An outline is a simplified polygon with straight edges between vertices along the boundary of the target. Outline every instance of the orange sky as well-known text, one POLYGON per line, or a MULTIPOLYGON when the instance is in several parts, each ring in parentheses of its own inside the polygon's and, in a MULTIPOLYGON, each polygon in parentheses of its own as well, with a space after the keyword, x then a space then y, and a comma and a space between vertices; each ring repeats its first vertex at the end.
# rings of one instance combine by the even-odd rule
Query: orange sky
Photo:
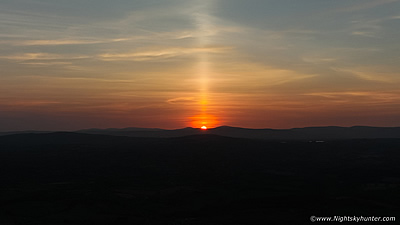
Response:
POLYGON ((129 127, 154 127, 170 129, 186 127, 214 127, 224 125, 258 128, 284 128, 314 126, 349 126, 358 125, 381 126, 400 126, 400 78, 399 74, 400 0, 315 1, 284 1, 194 0, 138 1, 118 0, 114 2, 101 0, 95 2, 73 0, 64 2, 23 0, 19 1, 4 0, 0 4, 0 131, 19 130, 72 130, 88 128, 129 127))

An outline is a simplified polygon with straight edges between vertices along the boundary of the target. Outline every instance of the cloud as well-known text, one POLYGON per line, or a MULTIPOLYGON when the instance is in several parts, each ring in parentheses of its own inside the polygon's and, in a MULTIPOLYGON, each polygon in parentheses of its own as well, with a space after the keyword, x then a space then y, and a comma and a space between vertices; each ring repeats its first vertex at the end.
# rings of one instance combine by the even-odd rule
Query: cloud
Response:
POLYGON ((369 68, 369 72, 365 72, 365 70, 368 70, 368 68, 342 68, 334 67, 333 70, 338 72, 351 74, 359 78, 364 80, 377 82, 384 83, 389 83, 398 82, 397 74, 391 74, 379 72, 371 72, 371 68, 369 68))
POLYGON ((370 32, 360 31, 354 31, 353 30, 352 35, 358 36, 371 37, 376 37, 376 33, 374 32, 372 32, 368 31, 370 32))
POLYGON ((38 66, 44 66, 61 65, 70 65, 73 63, 69 62, 22 62, 21 64, 27 65, 38 66))
POLYGON ((58 101, 44 100, 32 100, 28 101, 19 100, 15 101, 11 101, 13 102, 8 101, 4 101, 0 102, 0 104, 4 107, 31 107, 42 106, 46 106, 58 104, 59 104, 63 103, 58 101))
POLYGON ((179 98, 168 99, 166 102, 170 104, 181 104, 192 103, 196 102, 195 98, 191 97, 177 97, 179 98))
POLYGON ((81 59, 88 58, 88 56, 78 56, 80 55, 71 56, 58 54, 40 53, 24 53, 22 54, 6 55, 0 56, 0 59, 14 60, 17 61, 37 60, 50 60, 69 59, 81 59))
POLYGON ((72 39, 68 39, 40 40, 29 40, 17 42, 14 43, 14 45, 29 46, 43 46, 64 45, 74 45, 93 44, 108 43, 126 41, 130 39, 125 38, 121 38, 119 39, 115 39, 95 40, 86 40, 72 39))
POLYGON ((308 63, 317 64, 323 64, 330 63, 338 61, 338 59, 337 58, 329 57, 318 57, 312 56, 314 57, 308 57, 306 56, 302 58, 303 60, 304 61, 308 63))
POLYGON ((381 5, 387 4, 395 2, 397 2, 400 0, 375 0, 373 1, 364 2, 362 3, 353 5, 349 7, 343 8, 336 10, 336 12, 354 12, 358 11, 365 10, 377 7, 381 5))
MULTIPOLYGON (((352 63, 355 58, 359 58, 361 56, 365 57, 366 56, 381 54, 385 50, 371 47, 362 47, 358 48, 350 47, 326 47, 323 49, 315 49, 315 50, 303 53, 301 57, 302 61, 313 64, 324 64, 328 66, 330 65, 336 65, 345 63, 347 64, 352 63)), ((328 70, 331 67, 327 67, 328 70)))
POLYGON ((351 21, 351 25, 350 30, 351 35, 361 36, 368 37, 385 37, 383 36, 385 32, 382 32, 386 29, 395 29, 388 27, 388 25, 384 23, 390 21, 400 19, 400 16, 396 15, 398 16, 381 16, 377 18, 371 19, 364 19, 351 21))
POLYGON ((303 95, 322 97, 338 103, 352 103, 356 102, 362 104, 368 103, 371 104, 381 104, 397 102, 400 100, 400 92, 389 92, 367 91, 344 91, 342 92, 323 92, 307 93, 303 95))
POLYGON ((204 53, 216 54, 221 53, 225 53, 232 48, 226 47, 199 47, 197 48, 167 48, 156 50, 152 50, 142 51, 127 53, 110 53, 100 54, 99 57, 101 60, 108 61, 132 60, 133 61, 146 61, 163 59, 168 58, 184 55, 188 55, 204 53))

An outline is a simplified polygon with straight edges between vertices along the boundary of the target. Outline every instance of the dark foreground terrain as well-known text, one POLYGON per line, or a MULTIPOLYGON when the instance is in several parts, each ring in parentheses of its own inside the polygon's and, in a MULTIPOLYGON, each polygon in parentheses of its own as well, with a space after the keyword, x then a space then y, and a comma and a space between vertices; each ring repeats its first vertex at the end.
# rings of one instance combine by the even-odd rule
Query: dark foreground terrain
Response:
POLYGON ((19 134, 0 137, 0 224, 140 224, 187 225, 208 224, 310 224, 310 216, 396 216, 397 224, 400 218, 400 139, 372 139, 334 140, 323 142, 293 141, 269 141, 231 138, 213 135, 200 135, 162 139, 68 133, 51 133, 47 134, 19 134))

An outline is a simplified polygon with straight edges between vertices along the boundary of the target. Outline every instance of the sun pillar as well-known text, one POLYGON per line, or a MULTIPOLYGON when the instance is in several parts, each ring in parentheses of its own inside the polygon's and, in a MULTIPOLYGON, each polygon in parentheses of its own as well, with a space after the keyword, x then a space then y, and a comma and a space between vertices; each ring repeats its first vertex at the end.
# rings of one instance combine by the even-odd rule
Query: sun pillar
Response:
POLYGON ((214 116, 210 115, 209 102, 209 89, 210 77, 212 74, 212 67, 209 53, 205 50, 211 43, 211 38, 214 32, 213 29, 211 16, 209 14, 210 8, 212 2, 204 0, 199 2, 199 6, 196 8, 196 12, 194 14, 194 19, 196 23, 197 29, 197 33, 196 37, 198 42, 198 47, 200 50, 198 53, 197 63, 197 67, 196 69, 199 82, 199 114, 191 118, 191 125, 198 128, 205 127, 212 127, 216 125, 216 120, 214 116))

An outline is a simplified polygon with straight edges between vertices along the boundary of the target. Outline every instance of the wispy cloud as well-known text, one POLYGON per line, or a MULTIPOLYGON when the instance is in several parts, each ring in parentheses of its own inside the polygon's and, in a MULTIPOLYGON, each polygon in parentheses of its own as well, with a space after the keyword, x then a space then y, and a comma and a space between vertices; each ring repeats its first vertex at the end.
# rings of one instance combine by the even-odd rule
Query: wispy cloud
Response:
POLYGON ((58 104, 62 103, 58 101, 40 100, 32 100, 30 101, 22 101, 8 102, 6 103, 12 106, 25 107, 43 106, 58 104))
POLYGON ((39 46, 43 46, 64 45, 76 45, 93 44, 108 43, 126 41, 131 39, 123 38, 119 38, 121 39, 115 39, 95 40, 85 40, 73 39, 69 39, 41 40, 28 40, 16 42, 14 42, 14 45, 29 46, 34 45, 39 46))
POLYGON ((73 63, 69 62, 23 62, 19 64, 21 64, 35 66, 49 66, 58 65, 56 66, 61 65, 70 65, 73 63))
POLYGON ((398 82, 399 80, 396 75, 397 74, 387 74, 380 72, 371 72, 371 70, 368 72, 364 71, 369 68, 367 68, 361 69, 363 68, 343 68, 333 67, 332 69, 338 72, 344 73, 351 74, 354 76, 364 80, 377 82, 384 83, 389 83, 398 82))
POLYGON ((336 10, 336 12, 353 12, 370 9, 383 5, 396 2, 399 2, 399 0, 375 0, 373 1, 365 1, 362 3, 357 4, 347 7, 336 10))
POLYGON ((378 48, 370 47, 352 48, 354 47, 339 47, 335 48, 327 47, 323 49, 319 49, 305 53, 300 57, 304 62, 316 64, 338 63, 342 63, 346 62, 346 64, 351 63, 351 59, 355 57, 359 57, 361 55, 365 56, 368 55, 373 55, 381 53, 383 50, 378 48))
POLYGON ((353 30, 352 35, 358 36, 371 37, 377 37, 376 32, 370 32, 372 31, 365 32, 367 31, 354 31, 353 30))
POLYGON ((191 97, 177 97, 179 98, 168 99, 166 102, 170 104, 181 104, 194 103, 196 102, 195 98, 191 97))
POLYGON ((381 36, 382 30, 383 28, 381 23, 389 18, 386 17, 385 18, 365 19, 360 20, 352 21, 348 29, 348 31, 351 35, 355 36, 368 37, 373 37, 375 38, 381 36))
POLYGON ((129 60, 136 61, 144 61, 162 59, 174 57, 178 56, 195 54, 204 53, 209 53, 214 54, 221 53, 225 53, 231 49, 230 47, 201 47, 197 48, 168 48, 157 50, 149 50, 127 53, 110 53, 100 54, 99 57, 101 60, 108 61, 129 60))
POLYGON ((319 64, 323 64, 330 63, 334 62, 338 60, 337 58, 329 57, 310 57, 306 56, 302 58, 303 60, 304 61, 308 63, 319 64))
POLYGON ((352 35, 368 37, 382 37, 382 31, 386 28, 385 22, 389 22, 388 21, 400 19, 400 16, 382 16, 377 18, 371 19, 363 19, 351 21, 350 32, 352 35))
POLYGON ((0 59, 14 60, 17 61, 37 60, 50 60, 69 59, 81 59, 88 58, 88 56, 76 55, 63 55, 59 54, 41 53, 25 53, 21 54, 5 55, 0 56, 0 59))
POLYGON ((363 104, 366 102, 370 103, 381 104, 393 102, 398 102, 400 99, 400 92, 388 92, 366 91, 351 91, 347 92, 343 91, 344 92, 323 92, 307 93, 303 95, 322 97, 326 99, 340 103, 352 103, 357 102, 363 104))

